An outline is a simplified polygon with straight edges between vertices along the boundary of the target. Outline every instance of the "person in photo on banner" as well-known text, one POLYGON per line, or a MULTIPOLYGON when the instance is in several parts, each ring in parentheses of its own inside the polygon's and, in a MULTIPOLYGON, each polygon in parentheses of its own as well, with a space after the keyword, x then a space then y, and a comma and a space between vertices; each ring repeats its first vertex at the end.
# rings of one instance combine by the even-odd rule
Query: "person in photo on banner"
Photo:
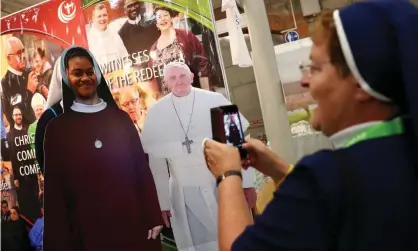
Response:
POLYGON ((146 110, 145 101, 142 94, 142 97, 140 97, 139 90, 137 90, 131 86, 129 86, 118 90, 119 107, 128 114, 132 121, 139 134, 141 133, 144 121, 146 114, 146 110))
POLYGON ((117 60, 122 60, 129 56, 124 44, 120 36, 116 32, 112 32, 109 28, 109 17, 107 8, 105 4, 100 3, 94 6, 92 13, 92 24, 87 36, 88 44, 91 52, 99 64, 101 66, 102 66, 117 60))
MULTIPOLYGON (((37 90, 46 100, 48 96, 48 90, 52 76, 52 72, 53 70, 51 65, 48 61, 45 50, 39 47, 33 52, 32 59, 33 70, 38 78, 38 82, 39 84, 37 88, 37 90)), ((41 42, 44 44, 44 41, 41 42)))
MULTIPOLYGON (((36 121, 29 126, 28 131, 28 136, 30 143, 30 145, 31 149, 35 151, 35 156, 36 158, 35 138, 38 122, 45 110, 46 101, 41 94, 37 93, 36 92, 32 99, 31 105, 35 113, 36 121)), ((38 180, 38 195, 40 199, 42 195, 44 190, 44 179, 39 162, 37 162, 38 170, 39 170, 37 174, 38 180)))
POLYGON ((1 81, 2 89, 3 93, 2 98, 2 111, 5 115, 12 128, 14 122, 12 113, 15 106, 18 105, 22 112, 23 119, 22 121, 23 125, 28 126, 35 121, 35 116, 31 106, 31 100, 33 95, 37 90, 39 82, 35 72, 34 71, 30 72, 26 69, 27 63, 27 58, 25 54, 25 47, 19 38, 13 36, 5 40, 5 52, 7 60, 8 69, 1 81))
POLYGON ((219 205, 219 242, 221 251, 302 250, 323 250, 352 251, 368 250, 391 251, 395 250, 410 251, 418 250, 418 101, 418 46, 418 9, 410 1, 381 0, 377 1, 360 1, 338 10, 324 10, 313 27, 310 61, 301 64, 302 77, 301 85, 308 89, 318 105, 311 119, 311 126, 329 137, 335 148, 331 150, 322 150, 304 157, 294 166, 288 164, 258 140, 247 140, 243 146, 249 157, 245 162, 274 179, 276 188, 273 199, 253 224, 246 208, 240 175, 225 175, 241 170, 240 154, 235 148, 208 139, 203 142, 204 153, 210 170, 214 176, 221 180, 218 187, 219 205))
POLYGON ((44 150, 45 184, 45 210, 44 251, 71 251, 75 250, 94 251, 98 250, 109 251, 117 250, 132 251, 142 250, 153 251, 161 251, 161 243, 159 237, 163 222, 154 181, 137 132, 128 115, 117 107, 98 65, 91 53, 82 47, 71 47, 61 54, 61 61, 63 113, 58 117, 50 121, 45 132, 44 150), (121 219, 121 212, 126 220, 121 219))
POLYGON ((130 56, 136 58, 144 60, 149 56, 149 49, 152 44, 158 39, 159 33, 157 29, 154 25, 150 25, 141 15, 141 4, 145 4, 141 1, 135 0, 124 0, 124 9, 128 19, 119 30, 119 34, 130 56))
POLYGON ((22 111, 18 105, 12 108, 13 124, 6 136, 8 144, 10 148, 12 169, 13 169, 14 180, 13 181, 16 188, 18 203, 22 214, 33 223, 40 215, 40 204, 38 196, 39 195, 38 174, 40 170, 36 160, 35 150, 31 148, 30 144, 32 143, 28 135, 28 131, 27 127, 23 125, 22 111))
MULTIPOLYGON (((209 76, 211 72, 211 66, 203 46, 197 37, 190 31, 182 29, 175 29, 173 25, 174 11, 166 7, 157 6, 155 9, 156 21, 156 25, 161 34, 157 40, 152 45, 150 51, 150 65, 156 66, 161 65, 161 69, 170 62, 178 61, 187 64, 194 74, 193 86, 202 88, 208 90, 210 89, 209 80, 209 76)), ((166 83, 162 82, 161 88, 164 96, 170 92, 170 91, 166 83)))
POLYGON ((2 198, 1 203, 1 223, 6 222, 10 220, 10 209, 9 204, 7 200, 3 200, 2 198))
POLYGON ((39 199, 41 200, 42 212, 42 217, 36 220, 36 221, 31 229, 30 229, 28 237, 29 237, 30 242, 31 246, 36 250, 33 251, 43 251, 43 238, 44 226, 43 207, 44 203, 43 202, 43 196, 39 199))
POLYGON ((4 162, 2 162, 1 173, 2 180, 1 181, 1 199, 7 201, 9 206, 12 207, 17 206, 17 198, 16 187, 14 183, 14 176, 11 169, 4 164, 4 162))
POLYGON ((36 125, 36 131, 34 139, 36 158, 40 168, 42 174, 44 174, 44 152, 43 145, 45 133, 46 128, 50 121, 55 118, 59 116, 63 112, 62 101, 62 77, 60 67, 60 62, 61 58, 59 56, 55 63, 53 70, 48 97, 46 101, 45 109, 38 121, 36 125))
MULTIPOLYGON (((217 221, 217 198, 216 183, 207 168, 201 149, 201 143, 203 138, 212 136, 210 108, 232 104, 225 97, 217 93, 192 87, 193 75, 186 64, 179 62, 171 62, 164 69, 164 80, 169 86, 172 92, 155 103, 148 111, 141 136, 141 140, 145 151, 149 156, 150 165, 156 185, 160 204, 164 220, 167 227, 171 225, 178 250, 211 251, 218 250, 217 221)), ((244 175, 245 179, 244 183, 246 193, 254 195, 247 198, 256 198, 253 180, 253 170, 247 170, 244 175)), ((248 127, 250 123, 241 115, 244 132, 248 127)), ((248 206, 252 208, 255 203, 255 199, 248 201, 248 206)))
POLYGON ((0 109, 1 113, 0 114, 1 118, 0 122, 1 130, 1 144, 0 148, 1 152, 1 159, 2 163, 5 161, 10 161, 10 150, 6 137, 6 130, 4 118, 5 118, 4 112, 2 109, 1 103, 0 105, 0 109))
POLYGON ((36 121, 29 126, 28 131, 28 135, 30 142, 31 148, 35 150, 35 135, 38 122, 44 112, 46 103, 46 101, 41 94, 37 93, 36 92, 31 101, 31 106, 34 111, 36 119, 36 121))
POLYGON ((28 224, 24 217, 21 213, 19 207, 15 206, 10 208, 10 216, 8 221, 2 222, 1 227, 1 250, 12 251, 32 251, 28 234, 28 224))

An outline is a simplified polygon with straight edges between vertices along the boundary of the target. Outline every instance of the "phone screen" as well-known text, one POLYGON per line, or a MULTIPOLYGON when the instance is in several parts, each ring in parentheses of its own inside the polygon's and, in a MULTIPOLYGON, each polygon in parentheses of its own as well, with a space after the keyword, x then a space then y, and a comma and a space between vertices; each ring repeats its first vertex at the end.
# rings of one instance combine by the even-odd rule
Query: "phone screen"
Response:
POLYGON ((237 112, 224 112, 223 118, 224 122, 224 127, 226 142, 226 144, 233 146, 239 146, 243 144, 244 142, 244 138, 240 120, 239 113, 237 112))
POLYGON ((219 142, 227 144, 238 148, 240 152, 241 158, 245 158, 246 152, 242 148, 242 144, 245 144, 244 132, 242 128, 242 124, 240 118, 240 114, 236 105, 230 105, 228 106, 223 106, 211 109, 212 131, 213 139, 219 142))

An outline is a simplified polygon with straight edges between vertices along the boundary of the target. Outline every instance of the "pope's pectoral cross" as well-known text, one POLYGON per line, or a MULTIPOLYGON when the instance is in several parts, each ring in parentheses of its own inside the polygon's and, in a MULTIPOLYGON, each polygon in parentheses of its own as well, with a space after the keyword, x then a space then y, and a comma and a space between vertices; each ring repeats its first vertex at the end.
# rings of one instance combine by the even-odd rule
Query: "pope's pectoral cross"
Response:
POLYGON ((186 135, 185 140, 186 141, 182 142, 183 147, 184 146, 186 146, 188 154, 191 154, 191 144, 195 143, 192 141, 194 140, 189 140, 189 139, 186 135))

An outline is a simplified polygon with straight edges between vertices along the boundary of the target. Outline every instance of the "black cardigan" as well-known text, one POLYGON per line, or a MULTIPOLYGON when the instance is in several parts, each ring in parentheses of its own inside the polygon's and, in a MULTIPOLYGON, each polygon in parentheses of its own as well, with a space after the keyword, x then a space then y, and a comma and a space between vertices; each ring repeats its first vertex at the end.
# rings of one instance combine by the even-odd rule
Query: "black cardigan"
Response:
POLYGON ((43 175, 44 173, 44 151, 43 146, 45 133, 47 126, 51 120, 57 117, 61 114, 63 113, 63 109, 60 103, 61 102, 58 102, 44 112, 38 121, 35 136, 35 144, 36 158, 38 162, 41 171, 43 175))

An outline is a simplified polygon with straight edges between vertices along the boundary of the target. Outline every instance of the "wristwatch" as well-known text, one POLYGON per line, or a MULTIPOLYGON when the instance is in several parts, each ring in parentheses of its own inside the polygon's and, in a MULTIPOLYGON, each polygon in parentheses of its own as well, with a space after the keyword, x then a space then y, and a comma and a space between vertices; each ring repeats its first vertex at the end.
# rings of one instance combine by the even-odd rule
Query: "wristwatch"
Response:
POLYGON ((231 170, 232 171, 228 171, 224 173, 217 177, 216 182, 217 180, 216 184, 217 188, 221 182, 227 177, 230 176, 239 176, 242 180, 242 175, 241 171, 231 170))

